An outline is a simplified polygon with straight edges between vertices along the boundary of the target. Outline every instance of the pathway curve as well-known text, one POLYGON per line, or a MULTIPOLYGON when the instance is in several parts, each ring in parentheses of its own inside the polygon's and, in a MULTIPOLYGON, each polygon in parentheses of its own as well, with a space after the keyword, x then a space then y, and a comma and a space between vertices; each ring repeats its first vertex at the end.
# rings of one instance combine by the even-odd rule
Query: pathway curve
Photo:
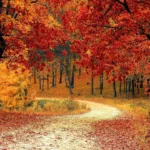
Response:
POLYGON ((86 101, 81 101, 81 100, 78 102, 84 103, 91 108, 91 111, 87 113, 79 115, 57 116, 51 117, 47 117, 44 121, 31 124, 23 128, 10 132, 7 134, 2 135, 1 138, 3 138, 3 142, 0 146, 0 150, 5 150, 3 149, 12 150, 100 150, 97 143, 98 143, 96 138, 92 133, 93 131, 90 124, 96 121, 101 120, 112 119, 116 117, 121 114, 121 113, 122 112, 115 108, 110 106, 92 102, 86 101), (6 136, 14 137, 13 138, 13 140, 5 140, 6 136))

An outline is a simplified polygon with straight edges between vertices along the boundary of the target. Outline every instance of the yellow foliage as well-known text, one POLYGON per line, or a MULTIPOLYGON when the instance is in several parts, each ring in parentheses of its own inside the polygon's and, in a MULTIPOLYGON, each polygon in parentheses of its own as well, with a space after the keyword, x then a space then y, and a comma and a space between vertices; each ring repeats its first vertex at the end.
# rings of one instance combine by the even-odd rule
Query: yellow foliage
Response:
POLYGON ((30 74, 28 70, 22 73, 21 71, 23 67, 24 66, 19 66, 17 70, 12 70, 8 69, 6 66, 6 62, 2 63, 0 63, 0 95, 0 100, 2 100, 5 105, 5 107, 11 107, 11 108, 17 105, 17 100, 21 100, 24 96, 24 89, 28 89, 27 88, 29 84, 28 77, 30 74), (16 71, 19 73, 17 75, 15 72, 16 71))

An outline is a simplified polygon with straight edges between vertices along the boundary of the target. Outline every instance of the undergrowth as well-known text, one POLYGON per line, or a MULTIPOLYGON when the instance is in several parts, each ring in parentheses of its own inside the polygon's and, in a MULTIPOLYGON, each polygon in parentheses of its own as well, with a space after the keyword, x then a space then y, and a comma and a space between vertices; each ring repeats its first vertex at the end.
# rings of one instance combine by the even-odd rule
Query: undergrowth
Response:
POLYGON ((74 114, 83 113, 89 111, 89 109, 85 104, 81 104, 78 102, 71 99, 61 99, 63 100, 57 99, 52 99, 48 100, 46 99, 42 99, 40 100, 30 100, 23 102, 23 101, 19 103, 18 104, 13 110, 5 110, 8 111, 16 111, 24 113, 31 113, 50 114, 58 115, 65 114, 74 114))

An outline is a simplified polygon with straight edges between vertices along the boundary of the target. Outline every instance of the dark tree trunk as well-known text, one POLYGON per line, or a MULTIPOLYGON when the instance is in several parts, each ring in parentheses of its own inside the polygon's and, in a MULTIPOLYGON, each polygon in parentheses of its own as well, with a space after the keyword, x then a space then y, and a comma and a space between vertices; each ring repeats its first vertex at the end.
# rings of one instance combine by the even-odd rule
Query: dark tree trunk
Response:
POLYGON ((117 97, 116 84, 115 77, 115 73, 114 70, 112 74, 114 78, 113 85, 114 98, 115 97, 117 97))
POLYGON ((124 88, 123 92, 126 93, 126 80, 124 78, 124 88))
POLYGON ((131 80, 129 78, 129 84, 128 82, 129 86, 129 92, 131 92, 131 80))
POLYGON ((52 65, 52 87, 55 87, 55 76, 54 67, 52 65))
POLYGON ((126 95, 126 99, 128 99, 128 82, 126 78, 126 82, 124 83, 126 83, 125 90, 126 95))
POLYGON ((33 70, 34 80, 34 84, 38 83, 36 81, 37 72, 36 71, 36 67, 34 66, 33 70))
POLYGON ((94 78, 92 74, 91 79, 91 93, 93 96, 94 92, 94 78))
POLYGON ((130 86, 130 79, 128 77, 126 80, 126 99, 129 99, 130 86))
POLYGON ((121 97, 122 91, 122 82, 120 80, 119 89, 119 93, 121 97))
POLYGON ((41 80, 41 76, 39 74, 39 88, 41 91, 42 87, 41 80))
POLYGON ((47 89, 49 89, 49 74, 47 74, 47 89))
POLYGON ((72 89, 71 82, 70 73, 68 76, 69 86, 70 95, 71 94, 73 94, 72 89))
POLYGON ((24 95, 27 96, 28 94, 28 90, 26 89, 24 89, 24 95))
POLYGON ((137 90, 138 95, 140 93, 139 88, 139 77, 137 80, 137 86, 136 84, 137 90))
POLYGON ((55 72, 54 77, 55 77, 54 80, 55 78, 54 83, 55 87, 56 86, 57 80, 57 68, 55 68, 55 70, 54 74, 55 72))
POLYGON ((63 71, 63 66, 60 61, 60 74, 59 83, 62 83, 63 71))
POLYGON ((72 72, 71 83, 71 87, 74 88, 74 75, 75 69, 75 65, 73 64, 72 72))
MULTIPOLYGON (((78 72, 78 78, 80 78, 81 74, 81 67, 79 67, 78 72)), ((81 60, 81 56, 79 56, 79 62, 81 60)))
POLYGON ((59 83, 62 83, 63 72, 61 70, 60 74, 59 83))
POLYGON ((135 83, 133 78, 132 80, 132 96, 134 99, 135 96, 135 92, 134 87, 135 83))
POLYGON ((44 74, 42 77, 42 91, 44 91, 44 74))
POLYGON ((100 78, 100 95, 102 95, 103 87, 103 73, 101 73, 100 78))
POLYGON ((4 35, 1 33, 0 34, 0 58, 4 58, 3 55, 3 54, 5 50, 6 45, 5 41, 2 36, 4 35))
MULTIPOLYGON (((0 27, 1 28, 0 35, 0 58, 5 58, 3 56, 4 50, 5 52, 6 45, 5 41, 3 37, 3 32, 2 34, 3 30, 2 27, 3 29, 2 24, 1 22, 0 27)), ((2 0, 0 0, 0 15, 2 12, 3 4, 2 0)))
POLYGON ((114 79, 113 85, 114 97, 117 97, 116 85, 116 81, 114 79))
POLYGON ((69 53, 66 59, 66 85, 69 89, 70 94, 73 94, 72 90, 71 81, 71 57, 70 53, 69 53), (67 85, 67 81, 68 79, 68 83, 67 85))
POLYGON ((37 73, 36 77, 38 80, 39 76, 39 71, 37 69, 37 73))

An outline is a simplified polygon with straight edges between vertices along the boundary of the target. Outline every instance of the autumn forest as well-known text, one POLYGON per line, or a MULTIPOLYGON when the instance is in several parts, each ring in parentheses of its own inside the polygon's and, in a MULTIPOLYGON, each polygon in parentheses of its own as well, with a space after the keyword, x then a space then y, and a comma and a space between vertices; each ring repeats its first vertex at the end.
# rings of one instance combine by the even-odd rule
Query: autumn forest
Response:
POLYGON ((89 150, 148 150, 150 145, 150 0, 0 0, 0 150, 89 150))

